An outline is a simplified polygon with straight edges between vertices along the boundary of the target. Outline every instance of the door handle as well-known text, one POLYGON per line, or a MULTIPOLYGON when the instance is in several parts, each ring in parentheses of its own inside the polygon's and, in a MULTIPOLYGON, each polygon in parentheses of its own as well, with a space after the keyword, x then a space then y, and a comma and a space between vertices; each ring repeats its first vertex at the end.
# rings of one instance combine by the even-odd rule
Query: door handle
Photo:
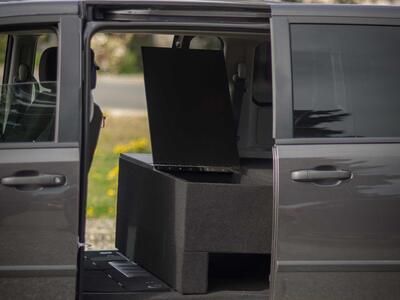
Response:
POLYGON ((48 174, 38 174, 40 175, 28 176, 20 176, 6 177, 1 179, 1 184, 5 186, 12 187, 36 186, 41 187, 55 187, 65 185, 66 181, 66 177, 64 175, 48 174))
POLYGON ((299 171, 294 171, 291 173, 291 177, 293 181, 302 182, 312 182, 326 180, 336 180, 340 181, 350 179, 352 176, 352 172, 347 170, 297 170, 299 171))

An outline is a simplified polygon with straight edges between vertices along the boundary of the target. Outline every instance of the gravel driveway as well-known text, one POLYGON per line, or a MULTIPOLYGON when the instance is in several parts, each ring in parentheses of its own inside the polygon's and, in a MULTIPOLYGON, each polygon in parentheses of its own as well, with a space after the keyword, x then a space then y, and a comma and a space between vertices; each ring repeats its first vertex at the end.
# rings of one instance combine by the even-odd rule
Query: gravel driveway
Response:
POLYGON ((100 218, 98 219, 87 219, 86 224, 86 245, 87 243, 86 250, 108 250, 115 249, 115 219, 100 218))

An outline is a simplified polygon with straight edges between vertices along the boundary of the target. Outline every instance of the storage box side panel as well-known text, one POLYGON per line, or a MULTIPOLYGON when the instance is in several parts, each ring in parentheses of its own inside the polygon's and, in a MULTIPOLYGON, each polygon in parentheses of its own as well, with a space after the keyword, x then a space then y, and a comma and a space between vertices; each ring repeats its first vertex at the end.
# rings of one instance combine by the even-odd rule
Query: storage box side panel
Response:
POLYGON ((181 243, 181 235, 177 235, 176 230, 177 216, 181 216, 184 214, 176 214, 175 195, 175 180, 172 178, 150 168, 138 165, 132 162, 121 160, 120 183, 118 201, 118 214, 117 219, 121 218, 124 220, 118 220, 117 237, 117 246, 124 246, 120 251, 140 265, 157 276, 171 286, 176 286, 177 262, 177 244, 181 243))
POLYGON ((189 186, 188 191, 185 242, 185 251, 192 251, 218 252, 237 253, 259 253, 261 254, 270 253, 271 249, 272 223, 272 186, 213 184, 204 184, 194 183, 189 186))

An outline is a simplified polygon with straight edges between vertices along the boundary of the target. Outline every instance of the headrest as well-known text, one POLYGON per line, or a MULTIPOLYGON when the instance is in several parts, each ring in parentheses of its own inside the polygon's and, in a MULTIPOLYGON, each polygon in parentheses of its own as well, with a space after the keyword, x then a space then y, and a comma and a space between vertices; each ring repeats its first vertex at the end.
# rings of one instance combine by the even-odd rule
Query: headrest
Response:
POLYGON ((46 49, 43 53, 40 60, 39 71, 39 79, 41 83, 41 85, 47 88, 54 88, 54 84, 49 83, 51 84, 45 82, 53 82, 57 81, 57 74, 58 48, 56 47, 53 47, 46 49))
POLYGON ((19 69, 18 67, 17 80, 19 82, 25 82, 29 81, 31 73, 30 75, 30 71, 29 68, 26 64, 20 64, 19 69))

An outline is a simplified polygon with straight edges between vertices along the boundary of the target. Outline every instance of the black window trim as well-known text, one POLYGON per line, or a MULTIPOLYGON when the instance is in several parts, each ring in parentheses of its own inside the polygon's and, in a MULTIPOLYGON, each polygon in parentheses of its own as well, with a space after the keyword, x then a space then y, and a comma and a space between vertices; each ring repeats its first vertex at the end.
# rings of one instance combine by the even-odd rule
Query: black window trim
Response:
POLYGON ((330 138, 330 137, 320 138, 285 138, 275 139, 275 143, 278 145, 294 145, 313 144, 317 145, 322 144, 387 144, 400 143, 400 137, 342 137, 338 138, 334 137, 330 138))
POLYGON ((293 99, 293 87, 291 45, 290 28, 292 24, 333 25, 353 25, 376 26, 400 26, 400 19, 380 18, 346 17, 315 17, 293 16, 278 16, 272 18, 273 29, 272 32, 275 36, 272 42, 274 60, 280 65, 286 60, 285 64, 279 73, 273 70, 274 84, 274 99, 273 103, 274 109, 274 132, 275 144, 280 145, 322 144, 343 144, 400 143, 400 137, 329 137, 307 138, 294 138, 293 108, 294 106, 293 99), (283 98, 279 98, 276 94, 277 89, 283 88, 281 80, 290 78, 290 90, 282 94, 283 98), (278 51, 281 46, 289 47, 289 51, 278 51))
POLYGON ((80 143, 76 142, 53 142, 55 141, 49 142, 45 141, 43 142, 31 142, 9 143, 2 143, 0 146, 0 150, 15 149, 40 149, 59 148, 78 148, 80 143))
POLYGON ((1 83, 2 84, 4 85, 9 80, 10 64, 10 58, 12 51, 14 43, 14 38, 10 35, 7 36, 7 41, 5 57, 3 73, 3 79, 1 83))

